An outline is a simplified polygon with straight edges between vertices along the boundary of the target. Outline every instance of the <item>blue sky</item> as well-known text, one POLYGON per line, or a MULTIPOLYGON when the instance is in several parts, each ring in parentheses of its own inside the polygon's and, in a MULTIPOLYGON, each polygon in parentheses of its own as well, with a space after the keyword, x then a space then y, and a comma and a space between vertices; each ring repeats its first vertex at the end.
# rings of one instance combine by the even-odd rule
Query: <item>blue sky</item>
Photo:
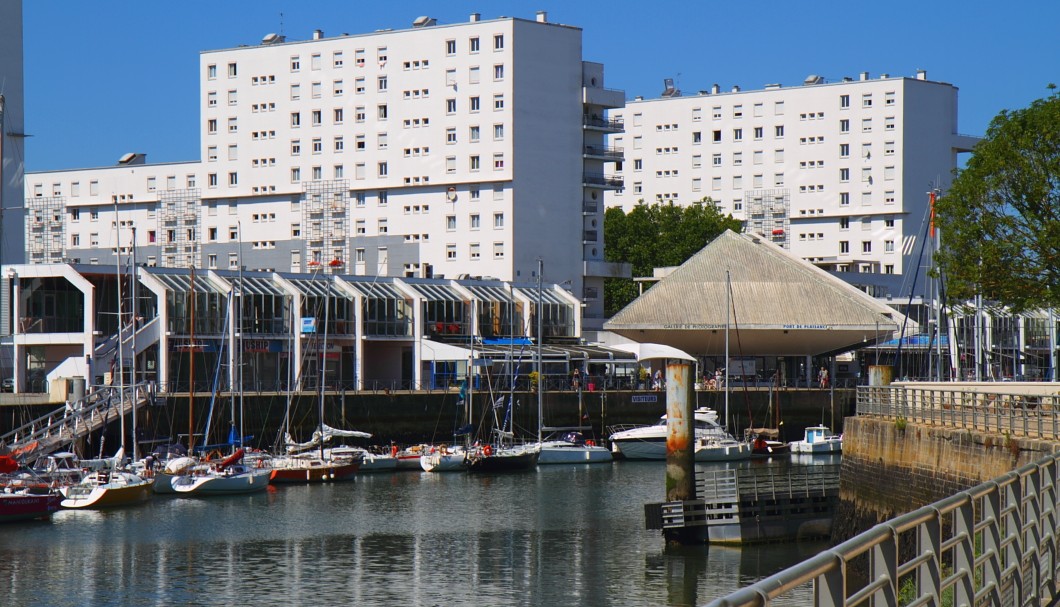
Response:
POLYGON ((605 63, 606 87, 624 89, 628 96, 658 97, 664 78, 672 78, 689 94, 717 83, 723 88, 761 89, 766 83, 798 84, 811 73, 832 81, 861 73, 913 76, 917 68, 927 69, 929 79, 950 82, 960 88, 959 132, 981 136, 999 110, 1020 108, 1048 94, 1047 83, 1060 83, 1060 38, 1054 31, 1060 20, 1060 2, 1047 0, 1000 3, 975 0, 858 2, 854 1, 726 1, 681 2, 676 0, 589 2, 448 1, 367 2, 350 0, 187 0, 168 2, 137 0, 81 2, 46 0, 24 0, 26 106, 27 170, 46 170, 112 165, 124 152, 146 152, 150 163, 198 159, 198 51, 259 43, 264 34, 282 31, 291 39, 307 39, 317 27, 329 35, 408 27, 417 16, 430 15, 442 23, 464 22, 473 11, 487 19, 510 15, 533 20, 536 10, 548 10, 549 20, 583 28, 583 59, 605 63))

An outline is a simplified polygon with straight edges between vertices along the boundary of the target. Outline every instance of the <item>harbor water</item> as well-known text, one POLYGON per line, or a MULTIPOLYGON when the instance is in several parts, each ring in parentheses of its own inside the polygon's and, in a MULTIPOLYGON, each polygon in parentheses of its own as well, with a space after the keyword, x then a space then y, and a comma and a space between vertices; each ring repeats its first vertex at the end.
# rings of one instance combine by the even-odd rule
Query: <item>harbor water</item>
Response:
MULTIPOLYGON (((269 487, 267 492, 253 495, 191 499, 158 495, 142 506, 103 511, 60 511, 49 522, 11 524, 0 528, 0 605, 95 606, 124 605, 400 605, 404 606, 563 605, 701 605, 817 553, 826 543, 770 544, 739 548, 708 546, 666 548, 659 532, 645 530, 643 504, 664 499, 664 463, 619 461, 609 464, 541 467, 530 472, 492 475, 406 472, 361 475, 353 482, 330 485, 269 487)), ((790 605, 808 604, 809 590, 791 596, 790 605)))

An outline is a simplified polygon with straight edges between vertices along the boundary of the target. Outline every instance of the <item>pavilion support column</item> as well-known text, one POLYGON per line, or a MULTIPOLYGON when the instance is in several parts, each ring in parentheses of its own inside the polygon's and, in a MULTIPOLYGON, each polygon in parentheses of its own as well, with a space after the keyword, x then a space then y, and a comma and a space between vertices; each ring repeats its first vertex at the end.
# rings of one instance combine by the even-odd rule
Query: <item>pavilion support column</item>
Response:
POLYGON ((805 358, 805 375, 804 379, 808 388, 813 386, 812 380, 813 376, 813 369, 812 356, 808 355, 805 358))

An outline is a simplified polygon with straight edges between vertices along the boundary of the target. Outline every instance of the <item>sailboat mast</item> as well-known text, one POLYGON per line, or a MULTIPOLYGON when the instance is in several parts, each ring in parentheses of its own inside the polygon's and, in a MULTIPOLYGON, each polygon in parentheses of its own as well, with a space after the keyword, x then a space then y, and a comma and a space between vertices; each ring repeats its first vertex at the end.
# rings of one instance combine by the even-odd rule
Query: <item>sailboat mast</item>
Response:
POLYGON ((237 353, 234 362, 238 365, 237 369, 239 402, 239 447, 242 448, 245 434, 244 421, 244 365, 243 331, 242 322, 245 303, 245 296, 243 276, 242 249, 242 234, 241 223, 237 222, 237 228, 239 237, 238 248, 238 258, 239 304, 236 308, 237 353))
POLYGON ((725 413, 725 419, 723 425, 727 430, 729 419, 730 393, 729 384, 731 375, 729 368, 730 363, 729 356, 729 335, 731 304, 731 298, 730 271, 726 269, 726 314, 725 337, 725 364, 722 379, 725 389, 724 395, 725 413))
POLYGON ((126 437, 124 415, 125 402, 124 385, 124 327, 122 317, 122 307, 123 295, 121 282, 122 278, 120 259, 120 226, 117 197, 113 196, 115 218, 114 222, 115 230, 115 259, 117 292, 118 352, 118 377, 120 412, 120 426, 121 438, 120 443, 123 452, 126 444, 126 437))
POLYGON ((543 260, 539 258, 538 263, 537 288, 537 354, 538 396, 537 400, 538 408, 538 443, 542 443, 544 377, 543 372, 542 344, 543 338, 543 299, 542 295, 543 265, 543 260))
POLYGON ((194 392, 195 388, 194 375, 195 331, 195 269, 193 264, 190 268, 189 297, 190 304, 189 317, 190 326, 189 337, 189 389, 188 393, 189 397, 189 415, 188 454, 193 453, 194 447, 194 392))
POLYGON ((137 297, 138 293, 137 282, 136 241, 136 227, 132 226, 131 266, 131 317, 132 321, 131 350, 132 357, 131 364, 132 396, 133 400, 131 421, 132 425, 132 460, 138 460, 138 453, 137 420, 136 411, 138 399, 136 335, 138 327, 137 320, 137 297))
POLYGON ((327 344, 331 289, 331 277, 327 276, 327 286, 325 291, 324 304, 325 308, 323 342, 321 352, 321 356, 319 385, 320 396, 319 401, 318 420, 320 436, 320 454, 322 459, 324 456, 324 433, 323 422, 325 391, 327 344))

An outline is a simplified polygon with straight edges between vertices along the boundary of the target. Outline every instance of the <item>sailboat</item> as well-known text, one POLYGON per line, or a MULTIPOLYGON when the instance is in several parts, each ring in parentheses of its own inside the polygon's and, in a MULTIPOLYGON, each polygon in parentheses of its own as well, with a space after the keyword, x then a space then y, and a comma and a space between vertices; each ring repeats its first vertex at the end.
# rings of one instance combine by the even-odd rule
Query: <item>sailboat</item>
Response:
MULTIPOLYGON (((541 465, 560 464, 600 463, 612 462, 613 458, 611 451, 602 445, 596 445, 594 440, 585 438, 581 431, 586 428, 578 427, 562 428, 556 427, 550 428, 544 427, 543 406, 545 383, 542 348, 543 338, 543 299, 542 294, 543 260, 539 259, 538 264, 537 288, 538 292, 537 303, 537 342, 535 366, 537 371, 538 431, 537 440, 540 452, 537 463, 541 465), (546 430, 563 433, 545 440, 544 434, 546 430)), ((583 413, 582 385, 579 381, 576 387, 578 394, 578 414, 581 421, 583 413)))
MULTIPOLYGON (((181 474, 170 479, 171 490, 178 494, 189 495, 220 495, 249 493, 266 490, 269 482, 269 471, 264 465, 264 460, 258 460, 254 467, 244 465, 243 460, 246 453, 242 445, 242 436, 239 440, 240 447, 227 457, 218 463, 207 461, 191 465, 183 470, 181 474)), ((194 446, 193 429, 189 426, 189 452, 193 452, 194 446)), ((192 300, 192 315, 194 312, 194 270, 192 270, 191 294, 192 300)), ((233 399, 233 419, 236 404, 233 399)), ((193 377, 194 363, 190 369, 193 377)), ((194 329, 194 316, 192 316, 192 326, 194 329)), ((196 346, 192 342, 192 352, 196 346)))
POLYGON ((750 441, 752 449, 752 457, 759 458, 784 456, 791 454, 791 447, 788 443, 780 441, 780 433, 779 390, 776 390, 777 402, 776 410, 774 407, 774 388, 777 383, 778 375, 774 375, 774 380, 771 384, 768 397, 767 418, 774 425, 770 427, 754 428, 745 428, 745 435, 750 441))
POLYGON ((372 436, 368 433, 335 429, 324 424, 324 409, 327 366, 327 349, 331 286, 332 278, 327 277, 328 286, 324 300, 324 328, 322 344, 319 351, 320 361, 318 381, 319 386, 318 427, 310 441, 303 443, 295 443, 289 434, 285 434, 288 455, 275 457, 270 459, 271 469, 270 478, 273 483, 312 483, 351 480, 361 467, 362 456, 355 452, 346 451, 344 455, 326 450, 324 445, 336 436, 355 437, 363 438, 372 436), (312 451, 318 447, 319 451, 312 451))
MULTIPOLYGON (((150 497, 153 481, 119 469, 124 459, 126 435, 124 421, 124 413, 121 417, 121 445, 110 466, 87 474, 77 483, 60 487, 63 498, 60 505, 64 508, 98 508, 136 504, 145 501, 150 497)), ((118 360, 118 375, 119 411, 124 412, 125 403, 124 342, 124 328, 122 314, 123 295, 121 286, 122 278, 120 263, 120 241, 116 247, 117 267, 116 280, 117 284, 118 360)), ((133 384, 132 397, 134 401, 132 417, 134 447, 133 460, 136 456, 135 402, 136 396, 135 358, 133 362, 133 384)), ((132 316, 135 320, 135 293, 133 297, 134 306, 132 316)), ((133 341, 133 356, 135 357, 135 341, 133 341)), ((136 328, 134 320, 132 328, 135 335, 136 328)))
POLYGON ((712 433, 701 437, 697 434, 694 445, 694 458, 697 462, 720 461, 736 461, 751 458, 751 445, 746 442, 737 441, 726 429, 729 418, 730 386, 729 375, 730 355, 729 344, 730 314, 732 310, 732 302, 731 279, 728 269, 726 275, 726 316, 725 339, 725 368, 723 376, 725 401, 725 416, 720 433, 712 433))

